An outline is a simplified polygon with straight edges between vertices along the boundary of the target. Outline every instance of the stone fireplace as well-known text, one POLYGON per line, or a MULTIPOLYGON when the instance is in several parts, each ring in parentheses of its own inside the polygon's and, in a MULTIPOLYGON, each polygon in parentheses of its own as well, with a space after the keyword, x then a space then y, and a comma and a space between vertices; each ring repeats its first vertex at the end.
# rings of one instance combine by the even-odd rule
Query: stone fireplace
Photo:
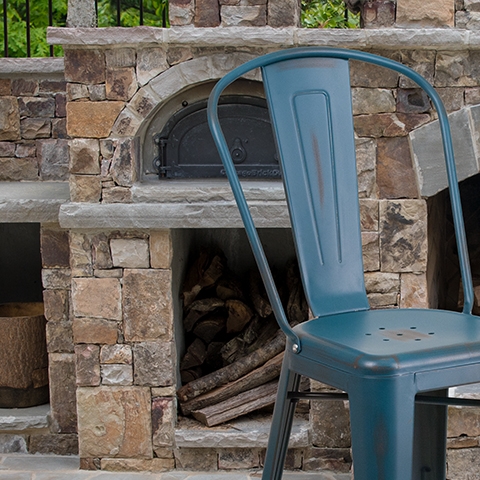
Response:
MULTIPOLYGON (((236 469, 261 467, 268 430, 268 415, 254 415, 208 430, 177 414, 176 390, 179 386, 179 359, 183 350, 180 290, 192 252, 201 245, 217 244, 227 251, 233 269, 252 262, 236 207, 225 179, 160 180, 152 165, 155 150, 153 137, 182 106, 207 98, 212 84, 231 69, 257 55, 292 46, 325 45, 372 50, 417 68, 438 88, 450 113, 461 180, 478 174, 478 106, 480 102, 480 74, 470 67, 477 62, 479 44, 476 31, 464 29, 477 13, 457 6, 457 20, 463 28, 454 28, 453 2, 435 2, 439 18, 419 20, 408 2, 398 0, 397 19, 386 16, 394 2, 366 2, 363 29, 348 31, 298 28, 298 8, 286 9, 296 2, 216 2, 171 1, 171 29, 145 27, 100 29, 79 27, 49 30, 49 42, 65 47, 65 62, 49 61, 42 76, 57 78, 56 92, 36 80, 33 62, 26 73, 14 69, 0 78, 0 102, 14 113, 4 123, 0 144, 1 180, 1 222, 40 223, 43 289, 50 368, 50 422, 36 435, 24 435, 27 451, 74 453, 77 437, 82 468, 111 470, 236 469)), ((353 63, 352 78, 366 284, 371 307, 434 307, 443 303, 445 288, 442 279, 447 228, 442 222, 444 182, 436 143, 429 140, 437 125, 428 103, 406 79, 353 63)), ((348 407, 342 402, 325 402, 302 408, 295 425, 287 466, 308 471, 323 468, 346 472, 350 469, 348 407)), ((274 251, 289 229, 283 190, 278 180, 245 180, 245 189, 257 223, 275 260, 280 262, 285 252, 274 251)), ((468 409, 451 409, 449 467, 454 479, 468 458, 478 463, 480 430, 466 423, 477 416, 468 409)), ((262 96, 259 78, 255 72, 234 93, 262 96)))

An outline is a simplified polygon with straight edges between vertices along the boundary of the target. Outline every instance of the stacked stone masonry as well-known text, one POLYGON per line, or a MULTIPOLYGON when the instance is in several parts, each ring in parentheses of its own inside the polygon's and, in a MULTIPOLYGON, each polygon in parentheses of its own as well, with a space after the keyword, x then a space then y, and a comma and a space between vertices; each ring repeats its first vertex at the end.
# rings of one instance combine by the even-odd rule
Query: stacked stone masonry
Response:
MULTIPOLYGON (((177 383, 177 345, 174 319, 177 291, 173 288, 175 233, 172 229, 120 227, 99 228, 73 227, 66 229, 55 223, 43 223, 41 233, 44 296, 50 375, 51 409, 49 429, 29 438, 29 452, 80 453, 82 469, 166 471, 172 469, 234 470, 262 467, 264 447, 178 446, 175 433, 179 426, 175 394, 177 383)), ((153 183, 142 155, 142 133, 161 105, 188 87, 217 79, 236 65, 259 54, 283 47, 284 43, 248 42, 250 33, 261 36, 254 27, 262 26, 277 33, 298 25, 300 3, 282 0, 170 0, 171 25, 193 28, 198 41, 164 43, 160 41, 88 42, 84 45, 65 45, 65 77, 36 78, 1 75, 0 85, 0 181, 68 181, 73 206, 144 206, 155 201, 141 185, 153 183), (201 39, 213 26, 230 27, 248 40, 226 45, 202 43, 201 39)), ((352 64, 352 78, 365 275, 368 297, 373 308, 422 307, 438 305, 434 282, 440 249, 431 229, 431 204, 421 184, 412 133, 434 125, 435 115, 423 94, 404 78, 370 67, 352 64)), ((479 49, 434 47, 385 48, 376 42, 370 49, 414 67, 435 85, 452 115, 453 127, 465 130, 465 118, 474 126, 475 106, 480 105, 480 74, 477 69, 479 49)), ((347 473, 351 468, 348 403, 313 403, 307 416, 310 426, 310 444, 291 448, 286 467, 311 471, 321 468, 347 473)), ((380 1, 349 1, 355 9, 360 4, 365 28, 401 27, 478 28, 476 17, 480 10, 475 0, 424 2, 423 14, 414 0, 380 1)), ((469 409, 450 409, 449 434, 449 479, 466 480, 480 460, 479 414, 469 409)), ((470 140, 476 166, 477 140, 470 140)), ((311 384, 312 390, 325 389, 325 385, 311 384)), ((180 203, 177 197, 162 202, 180 203)))

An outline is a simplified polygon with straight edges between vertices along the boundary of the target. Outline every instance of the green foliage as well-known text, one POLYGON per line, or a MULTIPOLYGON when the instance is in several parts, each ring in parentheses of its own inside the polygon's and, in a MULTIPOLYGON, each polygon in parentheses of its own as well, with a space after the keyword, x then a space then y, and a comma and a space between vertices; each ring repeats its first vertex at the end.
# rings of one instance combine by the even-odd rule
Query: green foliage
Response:
POLYGON ((340 0, 302 0, 302 11, 301 20, 302 26, 309 28, 358 28, 359 24, 359 14, 353 14, 346 9, 344 1, 340 0))
MULTIPOLYGON (((25 57, 27 54, 26 39, 26 4, 25 0, 7 0, 8 51, 8 56, 13 57, 25 57)), ((46 29, 49 23, 48 0, 32 0, 30 3, 30 18, 31 56, 36 57, 44 57, 50 55, 50 48, 46 41, 46 29)), ((65 26, 66 22, 67 8, 67 0, 53 0, 52 4, 53 16, 53 24, 56 26, 65 26)), ((0 22, 0 41, 3 48, 4 38, 3 8, 2 7, 0 22)), ((55 45, 54 52, 56 56, 62 55, 62 48, 55 45)))
MULTIPOLYGON (((162 27, 164 19, 168 27, 168 0, 143 0, 143 25, 162 27)), ((140 23, 140 17, 139 0, 121 0, 121 5, 120 26, 127 27, 138 26, 140 23)), ((116 0, 98 0, 98 27, 117 26, 117 4, 116 0)))

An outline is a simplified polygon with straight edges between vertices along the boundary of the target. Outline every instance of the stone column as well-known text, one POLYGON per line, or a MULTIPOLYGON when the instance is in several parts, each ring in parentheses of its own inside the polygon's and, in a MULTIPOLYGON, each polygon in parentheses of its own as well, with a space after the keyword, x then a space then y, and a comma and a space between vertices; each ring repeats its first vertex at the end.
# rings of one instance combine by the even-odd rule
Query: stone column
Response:
POLYGON ((96 27, 97 23, 95 7, 95 0, 68 0, 67 27, 96 27))

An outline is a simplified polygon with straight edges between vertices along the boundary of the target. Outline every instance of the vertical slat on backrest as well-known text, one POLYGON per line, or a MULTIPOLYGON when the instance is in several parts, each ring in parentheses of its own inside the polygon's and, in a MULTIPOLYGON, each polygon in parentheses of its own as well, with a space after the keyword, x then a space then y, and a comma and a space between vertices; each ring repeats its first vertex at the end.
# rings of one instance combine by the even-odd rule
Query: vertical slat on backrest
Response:
POLYGON ((368 308, 364 284, 354 139, 348 61, 337 59, 312 57, 282 61, 262 68, 265 88, 280 155, 286 191, 304 285, 312 311, 316 316, 368 308))

